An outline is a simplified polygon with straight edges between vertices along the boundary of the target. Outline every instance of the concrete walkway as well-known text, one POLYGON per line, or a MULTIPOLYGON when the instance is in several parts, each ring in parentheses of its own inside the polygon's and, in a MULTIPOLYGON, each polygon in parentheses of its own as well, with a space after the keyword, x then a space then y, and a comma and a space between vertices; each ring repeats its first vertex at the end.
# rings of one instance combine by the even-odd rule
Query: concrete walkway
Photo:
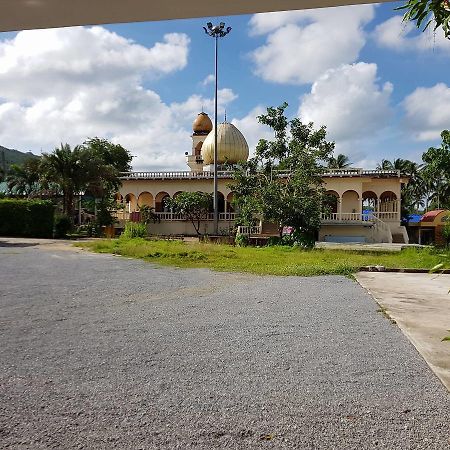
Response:
POLYGON ((450 275, 366 272, 360 272, 356 277, 359 283, 371 293, 389 316, 396 321, 400 328, 413 344, 445 386, 450 392, 450 341, 442 341, 443 337, 450 335, 450 297, 449 293, 450 285, 450 275))

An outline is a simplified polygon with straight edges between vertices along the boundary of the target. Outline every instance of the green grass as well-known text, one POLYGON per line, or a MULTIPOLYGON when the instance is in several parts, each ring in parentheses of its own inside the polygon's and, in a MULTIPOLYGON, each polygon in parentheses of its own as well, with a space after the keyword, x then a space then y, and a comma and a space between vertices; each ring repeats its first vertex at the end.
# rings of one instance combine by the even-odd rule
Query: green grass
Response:
POLYGON ((443 259, 434 249, 419 249, 411 248, 398 252, 376 252, 322 249, 304 250, 293 247, 235 247, 224 245, 201 243, 196 244, 164 240, 158 241, 139 238, 131 239, 120 238, 80 243, 77 245, 99 253, 109 253, 141 259, 154 263, 185 268, 208 268, 220 271, 245 272, 266 275, 293 275, 306 276, 336 274, 349 276, 357 271, 360 267, 370 265, 381 265, 391 268, 416 268, 431 269, 443 259))

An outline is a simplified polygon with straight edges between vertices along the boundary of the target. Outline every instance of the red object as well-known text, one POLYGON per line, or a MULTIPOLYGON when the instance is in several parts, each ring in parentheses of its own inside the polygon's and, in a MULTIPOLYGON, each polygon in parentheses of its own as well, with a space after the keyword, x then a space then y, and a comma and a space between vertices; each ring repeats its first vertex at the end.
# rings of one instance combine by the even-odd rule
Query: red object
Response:
POLYGON ((130 221, 135 222, 140 222, 140 212, 135 212, 137 211, 130 213, 130 221))
POLYGON ((421 219, 421 222, 433 222, 436 217, 437 216, 445 210, 441 209, 437 210, 430 211, 424 214, 421 219))

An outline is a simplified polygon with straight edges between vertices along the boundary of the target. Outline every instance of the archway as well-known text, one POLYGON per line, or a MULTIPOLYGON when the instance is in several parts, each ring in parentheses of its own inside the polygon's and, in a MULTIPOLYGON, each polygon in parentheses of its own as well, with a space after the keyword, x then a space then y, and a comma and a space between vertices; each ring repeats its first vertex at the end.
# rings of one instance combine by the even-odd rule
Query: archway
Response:
POLYGON ((136 211, 137 207, 137 202, 135 194, 129 193, 125 196, 126 210, 128 212, 132 212, 136 211))
POLYGON ((138 205, 139 207, 146 206, 153 207, 153 195, 150 193, 146 191, 140 194, 138 200, 138 205))
POLYGON ((342 213, 356 213, 360 212, 360 205, 359 200, 360 202, 359 196, 357 192, 353 190, 348 190, 343 193, 342 198, 342 213))
POLYGON ((225 199, 224 195, 220 192, 218 192, 218 212, 221 213, 225 212, 225 199))
POLYGON ((385 202, 396 201, 397 199, 397 197, 395 193, 391 191, 384 191, 380 196, 380 200, 381 202, 385 202))
POLYGON ((362 195, 362 210, 365 211, 376 211, 378 206, 378 197, 375 192, 371 191, 364 191, 362 195))
POLYGON ((339 194, 335 191, 333 190, 329 190, 325 192, 324 206, 328 208, 331 213, 338 213, 338 207, 340 200, 339 194))
POLYGON ((231 192, 227 195, 226 200, 226 212, 233 213, 235 212, 235 209, 233 204, 234 198, 234 194, 235 193, 231 192))
POLYGON ((157 194, 155 198, 155 212, 170 212, 170 210, 167 204, 167 200, 170 199, 170 195, 166 192, 162 191, 157 194))
POLYGON ((379 211, 381 212, 396 213, 398 210, 398 204, 397 197, 395 193, 391 191, 384 191, 380 196, 379 211))
POLYGON ((195 153, 194 151, 195 156, 201 156, 201 151, 203 143, 201 140, 195 147, 195 153))

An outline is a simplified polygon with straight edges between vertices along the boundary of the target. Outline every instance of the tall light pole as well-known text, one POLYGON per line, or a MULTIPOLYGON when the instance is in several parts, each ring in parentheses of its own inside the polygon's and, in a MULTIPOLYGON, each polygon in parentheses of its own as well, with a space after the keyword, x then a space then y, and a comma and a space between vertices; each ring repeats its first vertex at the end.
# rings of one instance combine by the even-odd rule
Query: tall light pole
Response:
POLYGON ((214 234, 218 235, 218 219, 219 215, 218 210, 218 169, 217 164, 218 156, 217 134, 218 118, 217 119, 218 100, 218 39, 226 36, 230 32, 232 28, 230 27, 225 28, 225 24, 223 21, 218 25, 214 25, 210 22, 208 22, 206 27, 202 27, 207 35, 215 39, 215 100, 214 123, 214 180, 213 197, 214 219, 214 234))

